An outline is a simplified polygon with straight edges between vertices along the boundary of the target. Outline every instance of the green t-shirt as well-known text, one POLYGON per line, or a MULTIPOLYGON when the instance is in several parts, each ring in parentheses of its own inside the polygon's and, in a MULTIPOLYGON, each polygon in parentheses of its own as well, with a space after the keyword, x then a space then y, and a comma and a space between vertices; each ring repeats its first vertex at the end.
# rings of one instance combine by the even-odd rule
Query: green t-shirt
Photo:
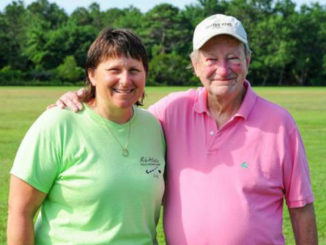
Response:
POLYGON ((110 130, 123 145, 127 141, 129 130, 129 123, 120 125, 103 118, 87 107, 83 111, 76 113, 56 108, 45 111, 32 126, 25 136, 17 153, 11 173, 25 181, 40 191, 48 194, 42 205, 40 213, 35 224, 36 245, 57 244, 119 244, 123 245, 132 244, 156 244, 156 227, 160 213, 160 207, 164 190, 164 182, 163 175, 165 164, 165 143, 161 127, 156 119, 147 111, 134 107, 134 117, 130 120, 129 151, 129 156, 125 157, 121 153, 121 147, 111 135, 110 130))

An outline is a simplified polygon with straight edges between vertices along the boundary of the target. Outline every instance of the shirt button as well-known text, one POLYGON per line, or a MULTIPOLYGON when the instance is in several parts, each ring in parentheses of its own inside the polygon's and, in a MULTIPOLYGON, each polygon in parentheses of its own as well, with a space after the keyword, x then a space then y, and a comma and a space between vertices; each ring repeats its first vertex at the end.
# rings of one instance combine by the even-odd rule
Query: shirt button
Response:
POLYGON ((214 131, 212 130, 208 133, 212 136, 214 135, 214 131))

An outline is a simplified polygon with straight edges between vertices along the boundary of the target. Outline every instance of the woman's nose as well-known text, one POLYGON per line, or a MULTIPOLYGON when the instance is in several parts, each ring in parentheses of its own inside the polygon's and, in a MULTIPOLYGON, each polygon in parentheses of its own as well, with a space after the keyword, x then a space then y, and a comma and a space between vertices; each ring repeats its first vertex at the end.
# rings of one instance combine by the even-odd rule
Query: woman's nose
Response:
POLYGON ((128 71, 125 71, 121 73, 120 79, 120 83, 124 85, 128 85, 131 81, 131 76, 128 71))

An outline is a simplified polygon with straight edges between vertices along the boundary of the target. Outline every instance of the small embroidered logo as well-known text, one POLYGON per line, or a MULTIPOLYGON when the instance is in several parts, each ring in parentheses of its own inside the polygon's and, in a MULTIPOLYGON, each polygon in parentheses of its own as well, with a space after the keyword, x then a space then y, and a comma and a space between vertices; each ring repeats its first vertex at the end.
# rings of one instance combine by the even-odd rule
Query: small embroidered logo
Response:
POLYGON ((242 164, 241 162, 241 167, 244 168, 248 168, 248 166, 247 162, 243 162, 242 164))
MULTIPOLYGON (((144 171, 148 174, 149 174, 156 170, 158 167, 155 167, 155 168, 148 170, 150 169, 146 169, 146 171, 144 171)), ((160 173, 160 170, 159 171, 160 173)))
POLYGON ((155 178, 159 178, 161 175, 162 177, 162 170, 158 168, 162 167, 161 166, 161 164, 158 158, 147 156, 142 156, 140 159, 140 165, 144 167, 145 169, 145 173, 154 177, 155 178))

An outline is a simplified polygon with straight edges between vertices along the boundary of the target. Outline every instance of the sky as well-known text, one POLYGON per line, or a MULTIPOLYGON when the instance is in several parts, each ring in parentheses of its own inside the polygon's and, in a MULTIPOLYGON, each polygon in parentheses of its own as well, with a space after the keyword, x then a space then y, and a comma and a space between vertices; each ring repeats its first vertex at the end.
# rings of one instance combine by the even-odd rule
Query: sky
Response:
MULTIPOLYGON (((113 7, 121 8, 125 8, 131 5, 138 8, 143 12, 146 12, 151 9, 158 4, 163 3, 169 3, 181 9, 186 5, 193 4, 199 2, 196 0, 47 0, 52 3, 56 3, 59 7, 64 8, 69 15, 75 8, 80 7, 88 7, 91 3, 96 2, 100 5, 101 12, 113 7)), ((312 2, 318 2, 324 5, 326 4, 326 0, 294 0, 297 6, 304 4, 308 4, 312 2)), ((5 7, 14 0, 0 0, 0 11, 3 11, 5 7)), ((25 6, 29 5, 29 4, 36 0, 24 0, 25 6)))

